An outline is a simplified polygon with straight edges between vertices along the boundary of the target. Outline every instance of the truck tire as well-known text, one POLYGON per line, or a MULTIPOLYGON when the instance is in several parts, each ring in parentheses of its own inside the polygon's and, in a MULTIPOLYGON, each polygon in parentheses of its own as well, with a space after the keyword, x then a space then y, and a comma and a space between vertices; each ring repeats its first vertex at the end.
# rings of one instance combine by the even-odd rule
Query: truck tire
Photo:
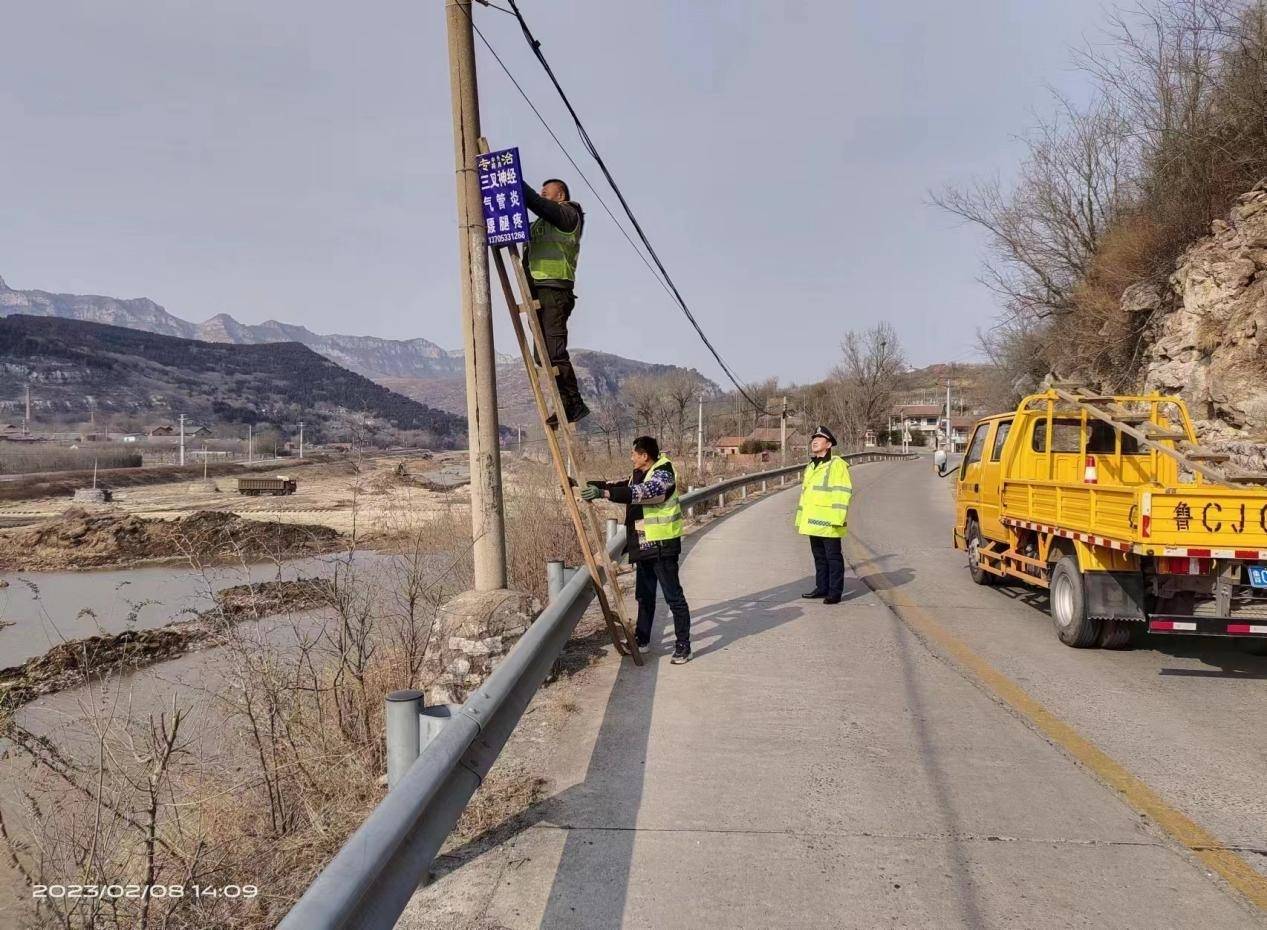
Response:
POLYGON ((1082 575, 1075 556, 1065 555, 1058 561, 1051 575, 1050 592, 1050 611, 1058 638, 1066 645, 1077 648, 1095 647, 1100 637, 1101 623, 1087 616, 1082 575))
POLYGON ((978 521, 975 517, 969 517, 964 533, 968 556, 968 565, 972 581, 978 585, 988 586, 995 583, 995 576, 979 567, 980 563, 980 550, 986 543, 981 533, 978 521))
POLYGON ((1130 647, 1132 640, 1132 627, 1138 625, 1129 621, 1113 620, 1100 620, 1101 627, 1097 644, 1099 648, 1110 649, 1124 649, 1130 647))

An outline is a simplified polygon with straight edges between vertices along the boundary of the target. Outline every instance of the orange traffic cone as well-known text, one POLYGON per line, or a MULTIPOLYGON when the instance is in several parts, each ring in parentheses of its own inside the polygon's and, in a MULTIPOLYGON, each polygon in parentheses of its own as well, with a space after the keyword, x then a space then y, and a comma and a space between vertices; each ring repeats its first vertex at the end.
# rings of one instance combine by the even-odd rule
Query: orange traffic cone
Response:
POLYGON ((1094 455, 1087 455, 1084 471, 1083 483, 1094 484, 1098 483, 1098 478, 1096 460, 1094 455))

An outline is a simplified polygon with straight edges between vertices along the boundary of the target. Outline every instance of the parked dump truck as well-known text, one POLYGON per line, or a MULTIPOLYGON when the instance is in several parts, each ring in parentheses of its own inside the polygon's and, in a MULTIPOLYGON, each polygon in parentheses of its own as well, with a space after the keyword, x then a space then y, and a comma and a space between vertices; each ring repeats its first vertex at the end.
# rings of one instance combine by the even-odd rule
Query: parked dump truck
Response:
POLYGON ((1229 456, 1199 446, 1185 403, 1179 397, 1156 395, 1102 395, 1080 385, 1054 384, 1046 391, 1025 398, 1014 412, 983 418, 975 426, 964 457, 957 470, 955 548, 966 551, 972 580, 984 586, 1006 578, 1050 590, 1050 611, 1058 638, 1071 647, 1123 648, 1140 632, 1255 638, 1254 650, 1267 648, 1267 475, 1229 467, 1229 456))
POLYGON ((279 496, 293 494, 297 489, 297 481, 284 476, 266 477, 252 477, 240 477, 237 482, 237 489, 240 494, 250 496, 257 496, 266 494, 279 496))

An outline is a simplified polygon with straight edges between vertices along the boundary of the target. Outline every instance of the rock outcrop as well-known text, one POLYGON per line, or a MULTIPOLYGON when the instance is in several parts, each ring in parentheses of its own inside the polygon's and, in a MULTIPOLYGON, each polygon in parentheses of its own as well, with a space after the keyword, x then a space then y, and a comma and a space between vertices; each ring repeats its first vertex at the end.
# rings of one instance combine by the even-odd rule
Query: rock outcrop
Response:
POLYGON ((1194 243, 1180 258, 1165 290, 1146 284, 1129 288, 1123 298, 1123 309, 1154 311, 1144 372, 1144 389, 1181 395, 1188 404, 1204 442, 1233 453, 1238 463, 1256 468, 1263 465, 1263 443, 1267 438, 1267 179, 1242 196, 1226 217, 1213 221, 1210 235, 1194 243))

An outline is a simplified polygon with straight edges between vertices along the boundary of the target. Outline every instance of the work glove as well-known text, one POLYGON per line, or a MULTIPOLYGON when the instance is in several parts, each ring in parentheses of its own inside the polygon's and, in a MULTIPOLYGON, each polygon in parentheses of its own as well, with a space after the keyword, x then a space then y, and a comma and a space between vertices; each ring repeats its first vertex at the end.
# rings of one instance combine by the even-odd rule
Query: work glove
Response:
POLYGON ((603 496, 603 489, 590 484, 581 491, 581 499, 585 501, 591 501, 599 499, 603 496))

